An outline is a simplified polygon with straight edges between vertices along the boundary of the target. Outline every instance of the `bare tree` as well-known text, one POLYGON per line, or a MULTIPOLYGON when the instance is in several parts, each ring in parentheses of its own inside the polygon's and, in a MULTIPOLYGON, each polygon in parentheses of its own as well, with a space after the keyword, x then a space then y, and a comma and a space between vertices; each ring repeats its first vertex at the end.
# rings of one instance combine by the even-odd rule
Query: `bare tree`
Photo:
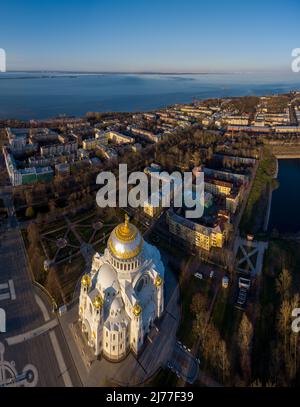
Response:
POLYGON ((251 369, 250 362, 250 354, 253 335, 253 327, 251 322, 248 318, 246 313, 244 313, 240 324, 238 336, 238 341, 240 350, 241 358, 241 365, 244 373, 247 378, 249 378, 251 369))
POLYGON ((276 288, 277 292, 280 294, 282 300, 285 300, 289 298, 291 289, 292 279, 290 272, 286 269, 284 268, 278 277, 276 281, 276 288))

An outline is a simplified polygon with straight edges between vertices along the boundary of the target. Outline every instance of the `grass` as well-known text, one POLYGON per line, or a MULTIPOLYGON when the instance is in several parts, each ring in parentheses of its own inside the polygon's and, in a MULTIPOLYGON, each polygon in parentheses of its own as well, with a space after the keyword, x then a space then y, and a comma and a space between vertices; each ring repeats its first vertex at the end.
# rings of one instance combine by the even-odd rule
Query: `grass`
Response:
MULTIPOLYGON (((86 243, 88 243, 93 235, 94 231, 93 227, 91 226, 83 226, 79 227, 76 227, 76 230, 77 232, 86 243)), ((80 226, 79 224, 78 226, 80 226)))
POLYGON ((240 225, 240 231, 245 234, 250 233, 257 233, 262 227, 267 206, 268 198, 268 193, 269 187, 272 187, 274 181, 273 177, 276 165, 276 159, 268 149, 264 147, 258 168, 248 200, 240 225))
POLYGON ((78 280, 82 274, 85 268, 85 259, 80 255, 72 259, 72 264, 64 263, 57 266, 57 275, 64 297, 66 301, 70 301, 72 297, 75 288, 78 280))

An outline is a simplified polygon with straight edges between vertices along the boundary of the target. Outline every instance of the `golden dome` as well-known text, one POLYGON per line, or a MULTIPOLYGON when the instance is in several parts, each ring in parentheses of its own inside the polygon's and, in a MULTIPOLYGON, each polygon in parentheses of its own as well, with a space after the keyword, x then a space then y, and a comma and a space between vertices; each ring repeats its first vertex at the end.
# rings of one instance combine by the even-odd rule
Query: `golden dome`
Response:
POLYGON ((161 277, 158 275, 157 276, 155 279, 154 283, 156 287, 157 287, 161 286, 163 281, 161 277))
POLYGON ((110 251, 116 258, 124 260, 132 258, 136 256, 141 252, 143 244, 143 238, 138 230, 135 225, 129 223, 129 218, 126 213, 124 223, 117 226, 112 232, 109 239, 108 243, 108 247, 110 251))
POLYGON ((133 312, 135 316, 139 316, 140 315, 142 311, 142 307, 137 303, 136 303, 133 308, 133 312))
POLYGON ((91 279, 89 275, 87 274, 85 274, 82 278, 81 282, 84 287, 90 287, 91 283, 91 279))
POLYGON ((103 305, 103 298, 99 295, 97 295, 94 299, 93 304, 95 308, 100 309, 103 305))

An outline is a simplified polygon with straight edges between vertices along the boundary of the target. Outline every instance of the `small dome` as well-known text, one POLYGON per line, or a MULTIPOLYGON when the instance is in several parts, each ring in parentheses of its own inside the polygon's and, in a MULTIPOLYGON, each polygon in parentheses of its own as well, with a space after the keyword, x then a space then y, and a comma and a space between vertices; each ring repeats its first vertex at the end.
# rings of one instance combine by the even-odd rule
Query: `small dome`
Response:
POLYGON ((116 274, 114 270, 110 265, 105 263, 100 268, 98 272, 97 282, 101 285, 102 290, 104 290, 110 287, 112 287, 117 280, 116 274))
POLYGON ((158 275, 157 275, 154 282, 155 286, 157 287, 161 286, 163 281, 162 282, 162 278, 158 275))
POLYGON ((137 303, 136 303, 133 308, 133 312, 135 316, 139 316, 140 315, 142 311, 142 307, 137 303))
POLYGON ((91 279, 89 275, 87 274, 85 274, 82 278, 81 282, 84 287, 90 287, 91 283, 91 279))
POLYGON ((104 304, 103 299, 100 295, 97 295, 94 299, 93 303, 94 307, 98 309, 102 308, 103 304, 104 304))
POLYGON ((125 260, 130 259, 137 256, 141 252, 143 245, 143 239, 138 229, 133 224, 129 223, 129 218, 126 214, 124 223, 117 226, 112 232, 109 238, 108 244, 108 248, 114 257, 125 260))

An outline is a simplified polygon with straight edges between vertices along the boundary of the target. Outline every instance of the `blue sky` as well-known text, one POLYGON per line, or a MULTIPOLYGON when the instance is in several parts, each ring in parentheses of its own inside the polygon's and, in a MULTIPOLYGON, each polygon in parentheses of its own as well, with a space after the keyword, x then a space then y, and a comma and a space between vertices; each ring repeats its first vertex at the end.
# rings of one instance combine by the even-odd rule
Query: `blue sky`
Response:
POLYGON ((6 49, 8 70, 71 70, 94 71, 126 71, 195 72, 211 71, 216 72, 230 71, 277 70, 290 70, 292 48, 300 47, 300 0, 258 0, 246 1, 230 0, 226 1, 216 0, 207 1, 195 0, 58 0, 0 0, 0 48, 6 49))

